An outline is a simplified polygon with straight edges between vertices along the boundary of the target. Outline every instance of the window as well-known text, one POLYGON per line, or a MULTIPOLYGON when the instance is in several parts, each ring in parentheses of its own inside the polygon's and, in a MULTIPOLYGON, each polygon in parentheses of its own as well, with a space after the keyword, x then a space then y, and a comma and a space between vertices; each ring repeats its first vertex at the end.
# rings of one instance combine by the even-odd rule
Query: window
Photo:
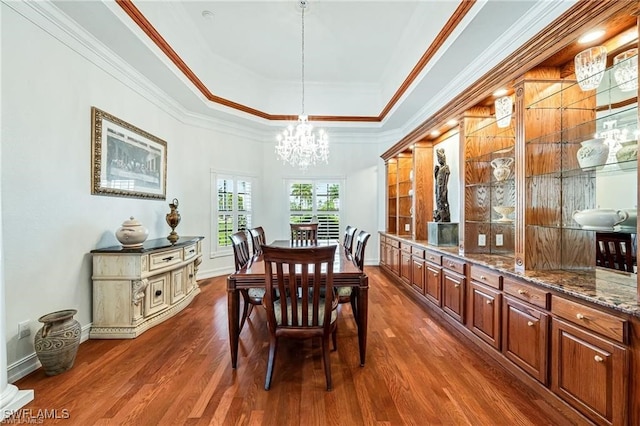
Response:
POLYGON ((252 224, 252 186, 251 179, 246 177, 214 175, 214 179, 216 191, 215 194, 216 200, 214 200, 215 208, 213 232, 214 236, 213 241, 216 241, 216 245, 218 249, 231 246, 231 242, 229 236, 238 231, 251 228, 252 224))
POLYGON ((290 223, 301 223, 318 222, 318 239, 329 240, 338 240, 340 236, 340 216, 341 190, 342 184, 338 181, 326 181, 316 180, 314 181, 292 181, 287 185, 289 197, 289 219, 290 223))

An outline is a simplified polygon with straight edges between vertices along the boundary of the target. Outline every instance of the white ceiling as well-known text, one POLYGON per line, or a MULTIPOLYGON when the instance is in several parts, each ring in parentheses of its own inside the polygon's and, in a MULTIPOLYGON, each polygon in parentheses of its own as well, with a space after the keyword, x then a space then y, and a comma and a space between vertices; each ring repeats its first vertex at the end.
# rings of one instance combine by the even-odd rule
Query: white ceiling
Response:
MULTIPOLYGON (((305 111, 308 115, 378 118, 459 5, 457 1, 436 0, 404 1, 310 0, 305 15, 305 111)), ((134 0, 133 3, 179 57, 212 94, 268 115, 298 115, 301 111, 301 12, 297 0, 277 1, 152 1, 134 0), (206 19, 201 15, 204 10, 212 12, 213 19, 206 19)), ((390 112, 379 122, 323 122, 322 126, 334 133, 387 133, 395 137, 408 133, 571 6, 575 1, 559 1, 477 1, 390 112)), ((107 49, 191 117, 220 119, 259 129, 281 127, 283 122, 264 118, 210 101, 154 43, 120 6, 111 1, 59 1, 52 3, 78 26, 90 41, 107 49)))

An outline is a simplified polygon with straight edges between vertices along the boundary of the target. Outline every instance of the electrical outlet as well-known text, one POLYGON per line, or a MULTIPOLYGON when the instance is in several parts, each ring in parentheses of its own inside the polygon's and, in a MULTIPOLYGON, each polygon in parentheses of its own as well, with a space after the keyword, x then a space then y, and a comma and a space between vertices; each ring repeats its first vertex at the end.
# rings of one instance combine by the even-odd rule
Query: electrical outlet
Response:
POLYGON ((19 323, 18 324, 18 339, 26 338, 26 337, 30 336, 31 333, 29 325, 30 324, 30 320, 26 320, 19 323))
POLYGON ((405 231, 408 231, 406 232, 410 231, 411 227, 410 229, 410 224, 405 224, 405 231))
POLYGON ((484 234, 479 234, 478 237, 478 246, 482 247, 485 246, 486 246, 486 235, 484 234))
POLYGON ((496 246, 503 246, 504 242, 503 241, 503 234, 496 234, 496 246))

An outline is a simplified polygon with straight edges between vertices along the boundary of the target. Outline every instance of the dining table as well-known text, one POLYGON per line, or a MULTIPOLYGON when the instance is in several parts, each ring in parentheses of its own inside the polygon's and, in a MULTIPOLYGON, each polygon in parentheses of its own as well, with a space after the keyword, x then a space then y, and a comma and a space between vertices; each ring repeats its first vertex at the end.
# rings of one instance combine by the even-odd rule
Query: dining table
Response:
MULTIPOLYGON (((357 326, 360 361, 360 365, 364 367, 366 352, 368 304, 368 276, 355 263, 351 254, 338 242, 319 241, 317 245, 327 245, 332 244, 337 246, 335 254, 333 269, 333 287, 351 287, 355 290, 357 306, 355 322, 357 326)), ((228 311, 229 340, 232 364, 232 368, 236 368, 237 364, 240 333, 240 291, 244 289, 265 287, 265 265, 261 254, 253 257, 243 268, 228 276, 227 281, 228 311)), ((288 240, 277 240, 268 245, 272 246, 306 249, 309 245, 302 246, 296 245, 288 240)))

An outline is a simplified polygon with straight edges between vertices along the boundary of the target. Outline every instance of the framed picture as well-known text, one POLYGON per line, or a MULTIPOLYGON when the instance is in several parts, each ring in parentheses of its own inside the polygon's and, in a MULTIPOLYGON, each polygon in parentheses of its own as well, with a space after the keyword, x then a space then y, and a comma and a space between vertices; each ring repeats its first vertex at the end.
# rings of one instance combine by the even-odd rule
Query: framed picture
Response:
POLYGON ((91 176, 92 194, 166 200, 167 142, 160 139, 122 120, 95 107, 92 107, 92 156, 91 163, 92 171, 91 176))

